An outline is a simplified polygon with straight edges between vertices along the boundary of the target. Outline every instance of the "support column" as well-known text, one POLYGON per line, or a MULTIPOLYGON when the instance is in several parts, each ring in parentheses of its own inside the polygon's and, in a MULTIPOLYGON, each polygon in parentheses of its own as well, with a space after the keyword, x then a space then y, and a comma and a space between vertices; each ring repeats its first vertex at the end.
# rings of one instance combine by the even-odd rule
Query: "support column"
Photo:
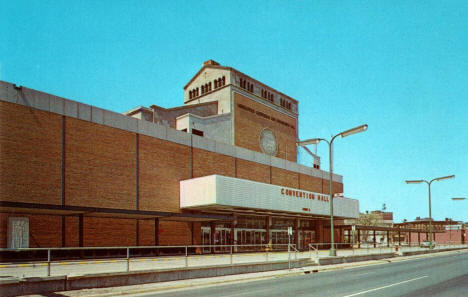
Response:
POLYGON ((80 214, 79 217, 79 223, 78 221, 79 227, 79 247, 83 247, 83 240, 84 242, 83 237, 84 237, 83 224, 83 214, 80 214))
POLYGON ((235 230, 237 222, 237 219, 234 215, 235 218, 231 223, 230 241, 230 244, 233 245, 235 244, 235 230))
POLYGON ((265 219, 266 223, 265 221, 266 231, 266 244, 270 245, 271 244, 270 231, 271 220, 271 216, 267 216, 265 219))
POLYGON ((408 243, 410 246, 412 241, 411 240, 411 233, 409 230, 408 235, 408 243))
POLYGON ((420 245, 420 232, 418 232, 418 245, 420 245))
POLYGON ((357 238, 358 248, 362 247, 361 246, 361 241, 360 237, 361 239, 360 230, 359 228, 357 231, 357 238))
POLYGON ((296 218, 294 222, 294 243, 297 250, 299 247, 299 230, 300 222, 298 218, 296 218))
MULTIPOLYGON (((154 244, 155 246, 159 246, 159 218, 154 218, 154 244)), ((156 254, 158 257, 160 253, 159 249, 156 249, 156 254)))
POLYGON ((374 228, 373 233, 373 245, 375 249, 376 247, 376 231, 374 228))
POLYGON ((391 233, 387 230, 386 234, 387 232, 387 247, 391 246, 390 245, 390 240, 389 233, 391 233))
POLYGON ((400 246, 401 244, 401 233, 399 229, 398 231, 398 242, 400 246))
MULTIPOLYGON (((210 225, 211 229, 210 236, 211 245, 215 245, 215 238, 216 228, 216 224, 213 222, 211 222, 210 225)), ((213 254, 214 251, 214 248, 212 247, 211 246, 210 250, 213 254)))

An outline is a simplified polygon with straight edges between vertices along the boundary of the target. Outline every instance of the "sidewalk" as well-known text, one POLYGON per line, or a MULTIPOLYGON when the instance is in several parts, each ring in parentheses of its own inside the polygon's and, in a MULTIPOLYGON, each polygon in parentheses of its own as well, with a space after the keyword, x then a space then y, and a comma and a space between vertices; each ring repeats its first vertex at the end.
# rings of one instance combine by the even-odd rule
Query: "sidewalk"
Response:
MULTIPOLYGON (((250 253, 226 254, 195 255, 186 257, 182 256, 159 257, 147 258, 133 258, 128 261, 129 271, 141 271, 159 269, 185 268, 206 266, 229 265, 247 263, 269 262, 282 260, 287 261, 289 257, 292 259, 310 259, 313 261, 328 256, 328 250, 318 250, 320 251, 296 252, 292 252, 289 256, 287 252, 268 252, 250 253)), ((83 275, 95 273, 100 273, 123 272, 127 271, 127 259, 118 259, 87 260, 79 261, 51 261, 50 276, 61 276, 65 275, 70 276, 83 275)), ((0 277, 16 277, 20 278, 29 277, 42 277, 47 276, 48 264, 45 262, 30 262, 18 264, 4 263, 0 264, 0 277)), ((395 252, 395 248, 382 247, 374 248, 369 248, 337 250, 337 256, 370 255, 389 253, 395 252)), ((398 252, 403 252, 427 250, 427 248, 400 246, 398 252)), ((443 245, 435 248, 438 249, 444 249, 443 245)))

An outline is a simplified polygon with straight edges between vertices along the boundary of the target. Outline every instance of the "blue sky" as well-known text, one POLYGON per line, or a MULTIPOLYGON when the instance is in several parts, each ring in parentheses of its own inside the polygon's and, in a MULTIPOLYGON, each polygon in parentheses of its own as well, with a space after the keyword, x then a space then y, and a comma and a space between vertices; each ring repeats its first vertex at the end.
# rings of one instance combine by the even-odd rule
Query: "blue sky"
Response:
MULTIPOLYGON (((456 196, 468 197, 468 1, 157 1, 0 1, 3 13, 0 19, 0 79, 115 111, 122 112, 140 105, 178 106, 183 104, 183 87, 200 68, 204 60, 212 59, 237 69, 287 94, 300 101, 300 138, 329 137, 344 130, 365 123, 370 126, 367 132, 335 141, 334 170, 344 176, 346 196, 359 199, 361 211, 380 209, 384 202, 397 221, 428 216, 427 185, 405 185, 404 179, 428 179, 455 173, 456 179, 434 183, 432 187, 433 217, 439 220, 447 217, 468 221, 468 201, 454 202, 450 198, 456 196)), ((323 168, 328 170, 327 147, 323 143, 319 147, 323 168)), ((302 153, 301 161, 311 161, 302 153)))

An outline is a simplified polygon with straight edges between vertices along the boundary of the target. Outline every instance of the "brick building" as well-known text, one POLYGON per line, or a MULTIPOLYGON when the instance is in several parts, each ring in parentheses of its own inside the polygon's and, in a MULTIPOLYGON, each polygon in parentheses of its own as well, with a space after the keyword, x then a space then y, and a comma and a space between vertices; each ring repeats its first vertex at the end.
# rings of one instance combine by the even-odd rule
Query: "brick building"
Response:
MULTIPOLYGON (((310 242, 329 242, 328 173, 320 169, 318 156, 313 167, 297 164, 298 116, 298 101, 230 67, 222 66, 211 60, 204 63, 203 67, 184 88, 184 106, 168 109, 156 106, 136 108, 123 114, 113 112, 6 82, 0 82, 0 247, 154 246, 161 245, 287 243, 287 227, 293 227, 293 240, 302 249, 310 242)), ((359 205, 357 200, 337 196, 334 200, 335 216, 339 219, 359 217, 359 205)), ((343 193, 342 176, 333 175, 333 188, 336 193, 343 193)), ((337 232, 337 241, 342 240, 337 232)))
MULTIPOLYGON (((467 229, 463 222, 453 221, 452 219, 446 218, 445 220, 441 221, 432 220, 432 226, 433 236, 432 240, 439 244, 465 244, 468 237, 467 229)), ((429 239, 429 225, 430 219, 417 217, 414 221, 404 221, 403 223, 397 224, 398 227, 405 228, 410 228, 420 230, 420 234, 414 233, 404 234, 404 241, 412 244, 430 240, 429 239)))

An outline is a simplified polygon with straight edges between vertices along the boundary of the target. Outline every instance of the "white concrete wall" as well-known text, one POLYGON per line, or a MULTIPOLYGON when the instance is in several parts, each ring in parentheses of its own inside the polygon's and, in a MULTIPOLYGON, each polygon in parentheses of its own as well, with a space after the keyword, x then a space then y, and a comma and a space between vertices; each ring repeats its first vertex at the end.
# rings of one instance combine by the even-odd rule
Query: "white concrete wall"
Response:
POLYGON ((177 130, 187 129, 187 133, 192 133, 192 129, 200 130, 204 132, 204 137, 228 144, 232 144, 231 114, 225 114, 213 116, 205 117, 201 117, 189 113, 179 117, 176 120, 176 124, 177 130))
MULTIPOLYGON (((328 199, 328 195, 268 184, 247 180, 217 175, 196 178, 180 182, 180 202, 181 208, 187 208, 202 209, 207 206, 219 206, 220 208, 224 206, 263 210, 271 210, 283 212, 297 213, 330 216, 330 211, 328 199), (300 192, 301 195, 285 194, 290 191, 300 192), (312 196, 316 198, 311 199, 312 196)), ((340 217, 355 218, 359 218, 359 202, 354 199, 337 197, 333 199, 334 209, 334 215, 340 217)))

